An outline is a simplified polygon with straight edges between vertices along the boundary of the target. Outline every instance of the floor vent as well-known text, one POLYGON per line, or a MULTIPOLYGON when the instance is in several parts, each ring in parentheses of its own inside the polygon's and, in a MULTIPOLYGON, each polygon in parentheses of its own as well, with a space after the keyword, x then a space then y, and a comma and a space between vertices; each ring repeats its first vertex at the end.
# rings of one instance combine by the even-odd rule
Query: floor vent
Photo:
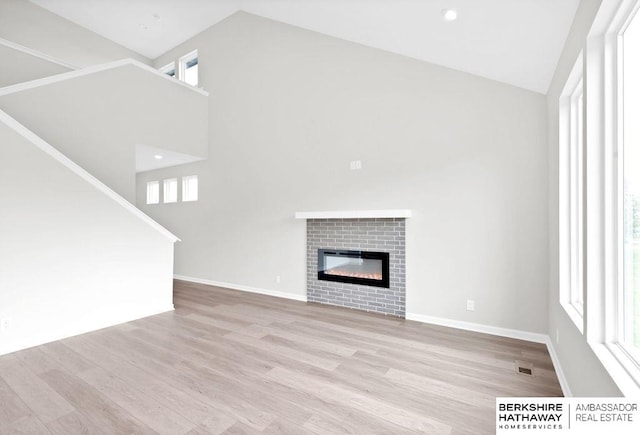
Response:
POLYGON ((517 373, 525 375, 532 376, 533 374, 533 364, 530 362, 516 360, 515 365, 517 373))

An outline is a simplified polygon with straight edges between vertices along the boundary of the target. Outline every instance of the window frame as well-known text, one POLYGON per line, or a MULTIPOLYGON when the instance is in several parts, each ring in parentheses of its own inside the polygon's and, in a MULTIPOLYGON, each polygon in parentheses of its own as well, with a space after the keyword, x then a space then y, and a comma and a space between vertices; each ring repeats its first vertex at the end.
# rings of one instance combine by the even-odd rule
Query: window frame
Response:
POLYGON ((149 205, 160 204, 160 185, 159 180, 153 180, 155 181, 150 181, 146 183, 146 204, 149 205), (150 195, 151 193, 150 188, 155 186, 155 191, 152 199, 150 195))
POLYGON ((163 179, 163 204, 177 203, 178 201, 178 178, 173 178, 163 179), (167 191, 172 190, 168 187, 173 183, 175 186, 175 198, 167 196, 167 191))
POLYGON ((182 183, 182 202, 193 202, 198 201, 199 197, 199 183, 197 175, 191 175, 187 176, 183 176, 181 181, 182 183), (195 180, 195 187, 188 182, 195 180), (194 193, 191 189, 195 189, 195 195, 194 193))
POLYGON ((580 52, 562 91, 559 100, 559 252, 559 273, 560 277, 559 288, 560 304, 581 333, 584 333, 584 249, 585 245, 584 236, 584 146, 584 70, 583 53, 580 52))
POLYGON ((624 166, 625 162, 624 97, 624 68, 623 64, 624 50, 624 39, 621 34, 625 32, 632 20, 640 20, 640 1, 635 1, 635 9, 631 9, 621 29, 616 49, 623 54, 617 56, 616 70, 617 90, 616 94, 618 110, 617 128, 618 130, 619 146, 616 150, 618 158, 616 162, 615 174, 616 204, 616 263, 618 283, 616 290, 617 311, 616 316, 616 332, 619 343, 617 345, 623 353, 624 359, 623 364, 628 365, 630 361, 633 365, 630 369, 637 374, 636 380, 640 388, 640 350, 628 347, 624 336, 626 332, 626 315, 629 309, 626 305, 627 301, 625 290, 624 245, 624 166))
POLYGON ((176 65, 175 61, 174 61, 158 69, 161 73, 173 78, 177 78, 177 74, 178 72, 176 69, 176 65), (173 76, 169 74, 170 70, 174 72, 173 76))
POLYGON ((201 81, 198 74, 197 83, 193 84, 186 82, 186 77, 187 63, 195 59, 198 59, 198 64, 199 66, 198 50, 196 49, 180 57, 178 61, 178 67, 179 77, 178 75, 179 80, 183 82, 191 85, 197 87, 201 81))
POLYGON ((586 237, 588 241, 586 255, 587 320, 586 325, 588 343, 625 396, 634 396, 640 392, 640 362, 629 353, 619 338, 623 303, 620 284, 622 261, 622 249, 620 237, 622 213, 619 209, 621 198, 620 172, 623 161, 620 157, 623 120, 621 85, 622 63, 622 35, 640 6, 640 0, 621 0, 617 2, 602 2, 587 39, 586 122, 588 126, 586 140, 586 212, 587 226, 586 237))

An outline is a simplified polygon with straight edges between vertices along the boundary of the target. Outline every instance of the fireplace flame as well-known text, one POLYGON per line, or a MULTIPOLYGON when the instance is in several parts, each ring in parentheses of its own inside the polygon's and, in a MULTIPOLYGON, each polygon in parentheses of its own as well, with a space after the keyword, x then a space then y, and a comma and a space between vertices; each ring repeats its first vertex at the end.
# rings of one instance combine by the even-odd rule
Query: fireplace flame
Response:
POLYGON ((344 269, 334 268, 335 269, 326 270, 324 273, 328 275, 349 277, 370 279, 377 280, 382 280, 382 273, 368 272, 356 272, 344 269))

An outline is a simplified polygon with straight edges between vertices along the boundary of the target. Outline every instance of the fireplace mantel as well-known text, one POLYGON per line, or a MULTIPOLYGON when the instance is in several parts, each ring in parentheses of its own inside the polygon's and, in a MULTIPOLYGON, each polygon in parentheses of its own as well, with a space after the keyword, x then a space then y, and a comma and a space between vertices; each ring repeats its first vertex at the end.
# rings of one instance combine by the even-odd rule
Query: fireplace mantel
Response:
POLYGON ((388 209, 384 210, 366 210, 344 211, 323 211, 301 212, 295 212, 295 219, 352 219, 375 218, 407 218, 411 217, 411 210, 407 209, 388 209))

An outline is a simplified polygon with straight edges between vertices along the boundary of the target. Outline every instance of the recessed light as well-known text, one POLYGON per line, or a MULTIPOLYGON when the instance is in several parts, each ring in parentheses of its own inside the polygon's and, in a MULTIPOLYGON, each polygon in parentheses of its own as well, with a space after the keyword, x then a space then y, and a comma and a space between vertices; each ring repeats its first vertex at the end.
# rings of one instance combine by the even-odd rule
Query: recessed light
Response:
POLYGON ((154 155, 154 158, 158 160, 164 159, 163 158, 163 156, 158 154, 154 155))
POLYGON ((443 9, 441 12, 443 17, 445 21, 452 21, 456 20, 458 15, 457 10, 453 9, 443 9))

